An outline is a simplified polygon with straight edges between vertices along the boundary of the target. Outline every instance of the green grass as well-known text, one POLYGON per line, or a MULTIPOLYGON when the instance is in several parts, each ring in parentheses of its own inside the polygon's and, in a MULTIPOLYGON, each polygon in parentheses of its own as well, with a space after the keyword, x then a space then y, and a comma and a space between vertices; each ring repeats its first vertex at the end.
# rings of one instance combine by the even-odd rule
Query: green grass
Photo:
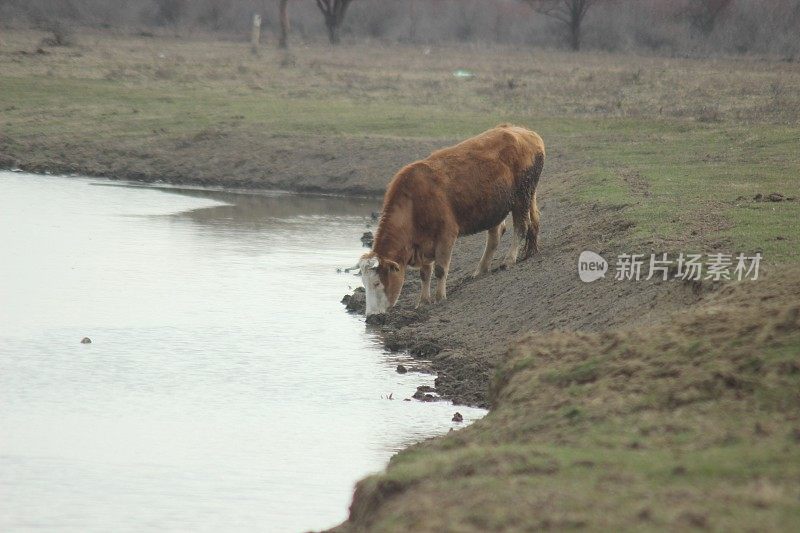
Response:
POLYGON ((656 249, 675 251, 687 247, 700 251, 720 250, 751 253, 760 250, 770 262, 797 261, 800 231, 800 202, 752 202, 755 195, 777 192, 789 197, 800 198, 800 160, 788 156, 795 148, 800 131, 793 127, 766 125, 695 125, 691 127, 675 121, 622 121, 607 122, 600 131, 585 130, 586 142, 580 156, 586 160, 587 173, 574 185, 577 196, 584 201, 626 206, 625 214, 636 225, 632 237, 639 242, 645 241, 656 249))
POLYGON ((45 134, 93 135, 107 133, 127 137, 148 136, 155 127, 173 134, 189 134, 211 126, 237 124, 258 126, 273 134, 382 135, 393 137, 460 137, 478 129, 490 127, 501 119, 472 114, 454 115, 447 110, 428 105, 397 105, 391 101, 362 103, 340 96, 320 94, 312 98, 299 99, 270 90, 230 92, 223 88, 183 87, 168 83, 127 86, 114 81, 37 78, 18 78, 0 77, 0 107, 11 110, 4 112, 3 123, 6 132, 24 137, 45 134))

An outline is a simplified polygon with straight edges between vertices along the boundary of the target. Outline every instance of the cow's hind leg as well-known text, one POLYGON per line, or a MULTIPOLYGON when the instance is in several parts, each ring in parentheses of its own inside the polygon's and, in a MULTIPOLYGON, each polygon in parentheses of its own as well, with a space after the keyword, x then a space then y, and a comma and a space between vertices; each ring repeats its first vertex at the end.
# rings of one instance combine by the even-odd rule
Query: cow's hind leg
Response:
POLYGON ((528 241, 529 231, 531 227, 530 210, 530 203, 524 202, 520 202, 525 205, 515 207, 512 211, 514 229, 511 246, 504 262, 505 267, 510 267, 516 263, 519 253, 520 245, 526 246, 528 241))
POLYGON ((488 272, 493 258, 501 237, 505 230, 505 222, 502 222, 494 227, 490 228, 487 232, 487 237, 485 249, 473 277, 477 277, 488 272))
POLYGON ((538 238, 540 226, 540 213, 537 204, 535 190, 532 196, 532 201, 530 209, 530 223, 526 238, 526 243, 523 257, 526 259, 539 251, 538 244, 538 238))
POLYGON ((446 283, 451 257, 453 246, 455 242, 455 238, 448 238, 437 244, 435 251, 435 265, 434 270, 437 281, 435 296, 436 302, 446 300, 446 283))
POLYGON ((424 264, 420 267, 421 289, 417 307, 424 304, 430 303, 431 299, 430 291, 431 277, 433 265, 429 263, 428 264, 424 264))
POLYGON ((540 226, 540 214, 537 203, 536 191, 541 175, 544 163, 544 154, 538 154, 534 159, 534 164, 525 172, 526 184, 530 191, 529 225, 526 237, 526 241, 524 255, 525 260, 538 251, 538 238, 540 226))

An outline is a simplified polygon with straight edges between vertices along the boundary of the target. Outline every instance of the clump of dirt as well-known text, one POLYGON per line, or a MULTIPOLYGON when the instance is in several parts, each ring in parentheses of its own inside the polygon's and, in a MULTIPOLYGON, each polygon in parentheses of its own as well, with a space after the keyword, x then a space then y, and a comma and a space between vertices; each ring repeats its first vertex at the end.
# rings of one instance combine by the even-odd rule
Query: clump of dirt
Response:
MULTIPOLYGON (((788 197, 780 193, 774 192, 766 195, 759 193, 753 197, 753 201, 758 202, 781 202, 788 201, 790 202, 795 201, 795 197, 788 197)), ((739 197, 739 199, 744 199, 743 197, 739 197)))
POLYGON ((364 232, 360 240, 361 240, 362 245, 366 247, 372 247, 374 240, 374 236, 372 232, 370 231, 366 231, 368 232, 364 232))
POLYGON ((348 294, 344 295, 341 301, 349 312, 352 312, 364 314, 366 309, 366 302, 365 289, 362 287, 357 287, 352 294, 348 294))

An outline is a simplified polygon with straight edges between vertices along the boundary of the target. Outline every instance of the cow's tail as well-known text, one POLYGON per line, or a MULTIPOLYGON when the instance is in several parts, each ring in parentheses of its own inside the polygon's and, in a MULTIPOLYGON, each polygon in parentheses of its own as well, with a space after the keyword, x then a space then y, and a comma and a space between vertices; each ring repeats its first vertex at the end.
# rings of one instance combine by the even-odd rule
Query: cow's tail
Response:
POLYGON ((536 154, 533 164, 530 170, 532 179, 531 188, 530 223, 526 237, 525 249, 523 257, 526 259, 539 251, 538 242, 538 238, 540 226, 540 214, 537 203, 537 188, 544 164, 544 154, 540 152, 536 154))

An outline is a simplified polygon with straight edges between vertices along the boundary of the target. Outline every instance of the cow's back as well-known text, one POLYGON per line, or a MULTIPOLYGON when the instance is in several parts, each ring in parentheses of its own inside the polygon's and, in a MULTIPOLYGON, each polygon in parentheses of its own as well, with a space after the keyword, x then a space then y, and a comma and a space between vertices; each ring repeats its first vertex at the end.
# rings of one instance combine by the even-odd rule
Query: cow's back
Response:
POLYGON ((511 210, 519 182, 538 156, 544 159, 544 147, 541 138, 535 133, 517 126, 501 125, 453 146, 436 151, 423 161, 433 172, 451 211, 459 226, 459 234, 470 234, 486 230, 500 223, 511 210))

